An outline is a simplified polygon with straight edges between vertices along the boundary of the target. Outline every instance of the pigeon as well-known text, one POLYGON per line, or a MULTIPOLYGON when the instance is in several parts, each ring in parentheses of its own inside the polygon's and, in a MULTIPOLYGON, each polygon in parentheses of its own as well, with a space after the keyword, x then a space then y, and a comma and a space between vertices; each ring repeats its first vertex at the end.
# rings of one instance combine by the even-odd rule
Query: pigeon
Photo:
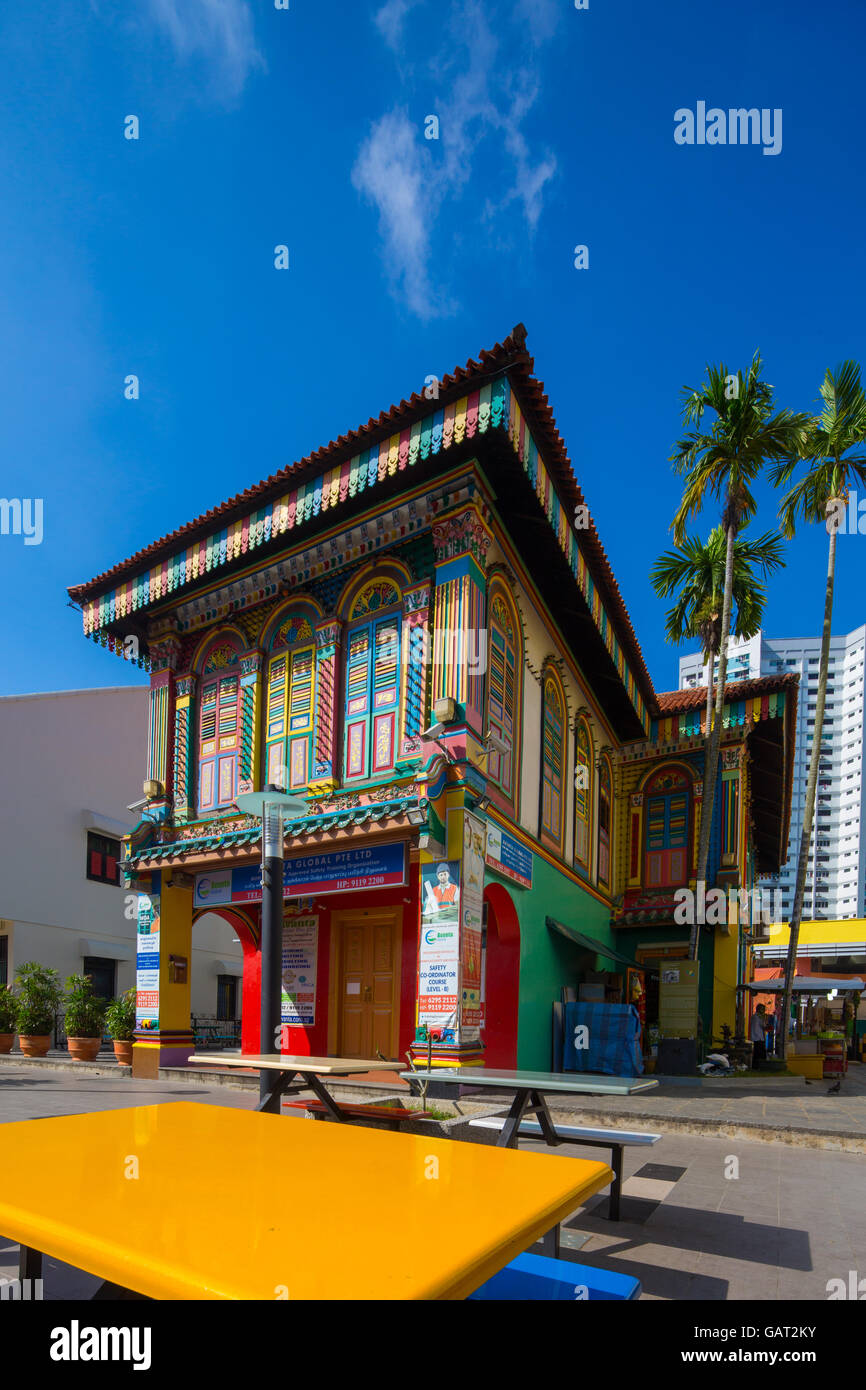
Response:
POLYGON ((839 1093, 841 1088, 841 1079, 836 1082, 836 1084, 827 1090, 827 1095, 839 1093))

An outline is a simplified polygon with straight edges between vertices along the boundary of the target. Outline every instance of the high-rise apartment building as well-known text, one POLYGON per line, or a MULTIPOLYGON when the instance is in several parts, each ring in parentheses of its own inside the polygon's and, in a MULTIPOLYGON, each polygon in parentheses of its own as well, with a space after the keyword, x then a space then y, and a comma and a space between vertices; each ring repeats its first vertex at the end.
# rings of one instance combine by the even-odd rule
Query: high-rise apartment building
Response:
MULTIPOLYGON (((845 635, 832 636, 815 814, 803 912, 804 919, 840 919, 866 916, 866 816, 864 812, 864 694, 866 690, 866 624, 845 635)), ((730 641, 727 677, 729 681, 752 679, 762 674, 799 673, 801 683, 798 707, 795 778, 787 863, 780 874, 767 881, 767 886, 781 888, 783 917, 787 920, 793 904, 797 862, 805 807, 805 789, 813 739, 821 638, 767 639, 761 632, 746 641, 730 641)), ((686 689, 706 684, 707 670, 699 652, 679 659, 679 688, 686 689)))

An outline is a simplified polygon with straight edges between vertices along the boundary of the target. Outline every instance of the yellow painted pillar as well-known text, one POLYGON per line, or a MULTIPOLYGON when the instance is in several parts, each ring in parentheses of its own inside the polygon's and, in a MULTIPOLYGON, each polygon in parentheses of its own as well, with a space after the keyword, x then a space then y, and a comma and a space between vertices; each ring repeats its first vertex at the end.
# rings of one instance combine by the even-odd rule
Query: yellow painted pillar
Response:
POLYGON ((150 893, 140 893, 137 938, 137 1005, 132 1068, 132 1076, 156 1079, 161 1066, 182 1065, 194 1049, 194 1039, 190 1024, 191 950, 193 903, 193 879, 179 870, 165 869, 160 875, 154 874, 150 893))
MULTIPOLYGON (((721 1024, 726 1022, 735 1032, 736 1022, 736 988, 738 981, 738 943, 740 927, 735 921, 730 921, 726 935, 717 927, 715 932, 714 953, 714 973, 712 1037, 722 1038, 721 1024)), ((739 910, 735 905, 731 910, 731 916, 736 917, 739 910)), ((728 902, 736 902, 735 897, 728 902)))

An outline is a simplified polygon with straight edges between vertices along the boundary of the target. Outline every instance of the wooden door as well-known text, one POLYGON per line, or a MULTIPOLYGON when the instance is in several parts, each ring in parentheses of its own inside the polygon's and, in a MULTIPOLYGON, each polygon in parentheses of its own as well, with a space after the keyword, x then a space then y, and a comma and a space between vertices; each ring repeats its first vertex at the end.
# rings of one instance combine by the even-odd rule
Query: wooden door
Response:
POLYGON ((337 1025, 334 1049, 338 1055, 375 1059, 378 1051, 386 1058, 396 1056, 399 1002, 400 914, 394 909, 335 914, 332 920, 334 945, 337 955, 337 968, 333 974, 337 991, 332 1003, 337 1025))

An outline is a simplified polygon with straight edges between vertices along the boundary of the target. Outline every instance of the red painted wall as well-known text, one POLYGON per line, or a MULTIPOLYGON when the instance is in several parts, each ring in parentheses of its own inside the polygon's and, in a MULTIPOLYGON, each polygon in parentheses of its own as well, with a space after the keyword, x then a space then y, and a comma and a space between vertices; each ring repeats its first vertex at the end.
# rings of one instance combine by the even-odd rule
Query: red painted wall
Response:
MULTIPOLYGON (((311 912, 319 916, 319 928, 315 1024, 309 1028, 298 1026, 284 1028, 279 1050, 289 1055, 324 1056, 328 1051, 328 1008, 329 1004, 332 912, 367 907, 400 906, 403 910, 399 996, 399 1055, 401 1059, 414 1038, 418 939, 420 919, 419 876, 417 865, 409 865, 408 886, 323 897, 317 900, 311 912)), ((248 952, 244 933, 238 929, 244 949, 242 1052, 252 1054, 274 1050, 272 1042, 260 1048, 260 958, 258 943, 248 952)), ((228 909, 221 909, 233 926, 239 927, 228 909)))
POLYGON ((520 927, 514 904, 506 887, 490 883, 484 890, 484 900, 488 905, 485 992, 484 1064, 490 1068, 515 1069, 517 1060, 519 987, 520 967, 520 927))

